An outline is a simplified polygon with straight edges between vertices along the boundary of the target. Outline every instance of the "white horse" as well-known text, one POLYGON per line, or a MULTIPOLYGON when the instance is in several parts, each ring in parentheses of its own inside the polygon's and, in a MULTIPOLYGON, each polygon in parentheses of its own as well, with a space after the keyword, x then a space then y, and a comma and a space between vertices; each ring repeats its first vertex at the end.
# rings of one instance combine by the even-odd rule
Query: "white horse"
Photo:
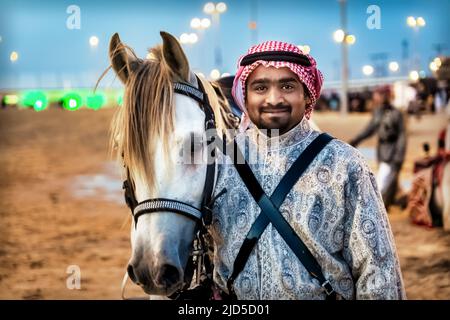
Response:
MULTIPOLYGON (((182 153, 186 151, 185 144, 190 145, 192 136, 203 136, 205 129, 205 114, 200 107, 198 102, 190 97, 174 92, 174 82, 187 83, 198 89, 197 77, 190 71, 188 61, 177 39, 165 32, 160 32, 164 44, 150 49, 150 59, 138 59, 130 48, 124 45, 117 34, 113 35, 110 42, 110 58, 112 67, 125 86, 123 106, 117 111, 112 123, 111 142, 120 159, 129 171, 129 178, 135 190, 135 196, 138 202, 148 199, 161 198, 172 199, 182 202, 200 209, 206 172, 206 163, 192 164, 184 163, 182 153)), ((183 215, 163 210, 140 216, 139 223, 133 221, 131 229, 132 254, 128 267, 128 274, 132 281, 140 286, 149 295, 169 296, 183 287, 185 280, 184 272, 196 232, 196 222, 183 215)), ((234 118, 230 117, 231 110, 209 82, 199 78, 207 94, 216 119, 217 131, 223 131, 236 125, 234 118)), ((202 152, 203 144, 190 149, 193 155, 202 152)))

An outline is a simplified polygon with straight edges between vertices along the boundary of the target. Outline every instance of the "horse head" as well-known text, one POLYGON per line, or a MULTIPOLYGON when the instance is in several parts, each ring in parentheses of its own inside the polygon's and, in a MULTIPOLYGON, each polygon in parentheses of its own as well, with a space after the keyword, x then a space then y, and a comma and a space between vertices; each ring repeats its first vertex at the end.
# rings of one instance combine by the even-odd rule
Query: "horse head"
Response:
MULTIPOLYGON (((188 61, 178 40, 167 32, 160 32, 164 44, 151 48, 147 59, 139 59, 130 48, 123 44, 117 33, 111 37, 109 52, 112 68, 125 86, 123 105, 117 112, 112 122, 111 139, 112 146, 128 171, 129 182, 133 187, 135 196, 138 202, 150 199, 170 199, 184 203, 195 208, 201 208, 207 163, 200 161, 186 161, 186 159, 198 159, 204 151, 205 144, 201 142, 205 132, 205 114, 196 100, 174 91, 174 83, 184 83, 197 88, 200 81, 209 98, 212 109, 215 115, 217 128, 221 130, 234 126, 226 100, 219 97, 220 90, 205 80, 198 78, 190 70, 188 61)), ((167 210, 158 210, 149 214, 142 215, 133 221, 131 228, 132 253, 127 270, 130 278, 148 294, 168 296, 180 289, 186 281, 185 269, 198 226, 196 221, 183 214, 167 210)))

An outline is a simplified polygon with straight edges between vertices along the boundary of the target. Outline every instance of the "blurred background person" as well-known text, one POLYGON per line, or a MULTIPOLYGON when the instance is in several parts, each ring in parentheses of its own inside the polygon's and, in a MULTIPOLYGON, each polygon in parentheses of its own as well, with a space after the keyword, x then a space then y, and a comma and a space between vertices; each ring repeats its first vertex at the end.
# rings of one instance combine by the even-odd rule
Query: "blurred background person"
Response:
POLYGON ((398 187, 398 179, 400 171, 404 161, 406 150, 406 135, 403 114, 391 104, 392 94, 390 86, 383 86, 374 90, 373 95, 373 102, 374 108, 370 122, 358 135, 349 142, 352 146, 356 147, 359 143, 375 134, 378 136, 377 145, 377 155, 378 165, 377 183, 387 209, 394 202, 398 187))

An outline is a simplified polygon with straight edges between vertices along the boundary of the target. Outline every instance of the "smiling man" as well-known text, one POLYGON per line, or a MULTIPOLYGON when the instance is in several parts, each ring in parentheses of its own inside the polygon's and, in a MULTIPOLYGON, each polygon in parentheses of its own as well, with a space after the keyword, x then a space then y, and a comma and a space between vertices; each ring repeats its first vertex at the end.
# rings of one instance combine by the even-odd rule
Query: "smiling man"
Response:
POLYGON ((296 176, 291 167, 300 169, 308 156, 313 159, 290 187, 279 208, 282 219, 269 220, 261 214, 262 198, 254 200, 254 190, 242 181, 240 168, 227 158, 219 168, 215 192, 217 197, 210 231, 215 243, 214 280, 225 292, 234 293, 238 299, 325 299, 335 292, 338 299, 404 299, 405 295, 399 263, 387 215, 373 175, 360 153, 349 145, 337 139, 328 140, 323 149, 312 148, 323 135, 311 128, 308 120, 320 94, 323 78, 314 59, 292 44, 275 41, 269 41, 252 47, 239 60, 232 91, 235 101, 243 112, 240 129, 236 142, 262 190, 272 200, 279 191, 278 185, 285 175, 296 176), (278 221, 284 219, 301 240, 317 263, 323 276, 321 281, 310 269, 311 260, 301 258, 292 241, 288 244, 278 221))
POLYGON ((299 79, 290 69, 286 68, 265 67, 260 65, 251 73, 247 82, 247 106, 248 114, 253 123, 259 128, 280 130, 280 134, 287 132, 300 122, 303 117, 306 105, 311 103, 306 91, 299 79))

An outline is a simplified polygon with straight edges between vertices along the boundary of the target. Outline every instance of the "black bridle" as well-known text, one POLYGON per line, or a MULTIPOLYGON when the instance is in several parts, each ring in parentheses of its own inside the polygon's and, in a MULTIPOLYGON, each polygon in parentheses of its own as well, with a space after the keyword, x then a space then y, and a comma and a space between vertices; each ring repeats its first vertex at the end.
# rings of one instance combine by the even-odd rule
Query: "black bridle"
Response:
MULTIPOLYGON (((194 248, 193 252, 189 258, 185 271, 185 277, 186 283, 185 287, 168 298, 175 299, 187 299, 191 298, 186 294, 191 283, 194 271, 196 271, 196 281, 198 285, 202 279, 207 283, 212 285, 212 264, 208 256, 207 250, 204 237, 206 233, 206 226, 210 224, 212 215, 211 206, 213 201, 212 197, 215 175, 215 161, 208 161, 202 199, 200 209, 189 204, 178 200, 162 198, 153 198, 142 201, 138 203, 135 197, 134 189, 131 183, 128 167, 127 170, 127 179, 123 184, 123 189, 125 189, 125 200, 130 209, 134 220, 135 228, 137 227, 138 219, 143 215, 163 211, 171 212, 183 215, 195 221, 198 229, 194 243, 194 248)), ((216 138, 216 125, 214 113, 205 90, 199 78, 197 77, 199 89, 187 83, 177 82, 173 83, 174 92, 187 96, 197 101, 205 115, 206 144, 208 151, 208 155, 215 157, 214 139, 216 138)))

